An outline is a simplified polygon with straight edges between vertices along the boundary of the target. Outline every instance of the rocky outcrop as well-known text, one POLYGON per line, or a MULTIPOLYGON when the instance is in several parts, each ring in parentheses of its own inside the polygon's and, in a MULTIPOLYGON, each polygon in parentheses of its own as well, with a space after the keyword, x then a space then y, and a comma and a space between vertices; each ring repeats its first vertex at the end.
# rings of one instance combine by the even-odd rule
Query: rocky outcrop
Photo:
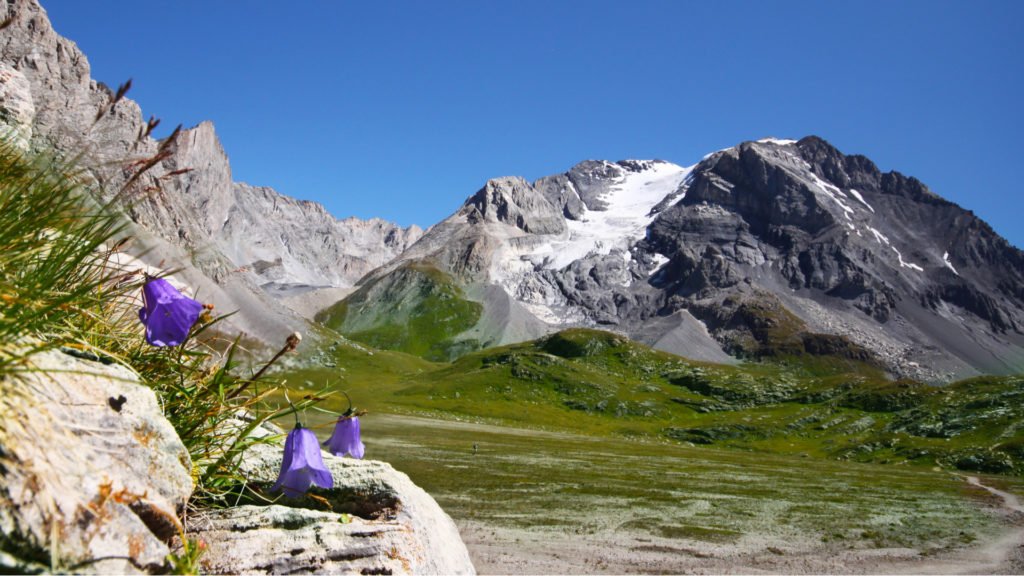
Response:
POLYGON ((772 140, 746 143, 712 155, 696 166, 684 198, 662 212, 652 224, 643 246, 672 258, 655 284, 668 294, 667 310, 687 309, 710 324, 715 320, 699 311, 718 309, 731 294, 751 294, 752 286, 773 293, 813 331, 843 335, 874 352, 893 372, 934 381, 984 372, 1012 372, 1019 369, 1024 345, 1020 327, 1024 314, 1024 300, 1002 288, 1024 282, 1023 255, 972 214, 932 193, 921 182, 894 172, 882 173, 863 156, 845 156, 822 139, 811 136, 797 142, 772 140))
MULTIPOLYGON (((209 510, 189 518, 190 533, 206 542, 208 549, 203 565, 204 571, 212 574, 271 573, 452 574, 475 574, 467 551, 452 520, 443 512, 433 499, 401 473, 382 462, 346 459, 324 454, 324 460, 334 479, 336 489, 313 491, 321 499, 278 500, 278 504, 209 510), (326 501, 331 510, 323 510, 326 501)), ((268 487, 276 480, 283 456, 279 445, 256 445, 246 456, 243 472, 252 483, 268 487)))
POLYGON ((32 132, 32 122, 36 113, 30 85, 28 81, 22 73, 6 64, 0 63, 0 124, 4 136, 9 138, 17 145, 23 149, 27 149, 31 140, 32 132))
POLYGON ((320 287, 324 286, 351 287, 365 274, 383 265, 405 250, 423 234, 416 225, 404 228, 377 218, 366 220, 351 218, 340 220, 329 214, 321 204, 287 197, 270 188, 234 183, 233 188, 233 202, 216 236, 226 255, 235 263, 248 269, 267 287, 272 286, 280 292, 282 288, 299 286, 320 287))
POLYGON ((565 221, 553 205, 521 178, 498 178, 487 182, 485 186, 467 201, 461 211, 470 223, 485 222, 499 222, 514 226, 527 233, 540 234, 560 234, 566 230, 565 221))
POLYGON ((119 573, 162 570, 170 550, 168 543, 177 533, 177 516, 193 490, 189 455, 169 422, 163 416, 153 391, 139 384, 135 375, 123 367, 80 359, 58 351, 32 355, 23 370, 0 383, 0 528, 0 550, 5 554, 0 564, 19 572, 45 567, 61 571, 119 573))

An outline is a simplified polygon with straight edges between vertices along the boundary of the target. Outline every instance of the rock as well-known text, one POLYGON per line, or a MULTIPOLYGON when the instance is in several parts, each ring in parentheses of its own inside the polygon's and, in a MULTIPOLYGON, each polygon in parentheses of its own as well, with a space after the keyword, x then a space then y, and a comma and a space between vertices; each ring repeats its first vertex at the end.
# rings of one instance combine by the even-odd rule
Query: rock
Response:
POLYGON ((28 149, 32 134, 32 125, 35 115, 35 107, 29 82, 22 73, 6 64, 0 62, 0 127, 6 127, 0 133, 10 130, 10 136, 16 145, 23 149, 28 149))
POLYGON ((89 361, 54 351, 33 355, 25 371, 0 382, 0 528, 0 548, 29 565, 51 566, 51 553, 58 571, 122 573, 163 570, 170 539, 177 534, 177 515, 193 490, 189 454, 168 421, 164 418, 153 391, 139 383, 136 376, 124 367, 89 361))
POLYGON ((372 270, 385 264, 413 244, 423 233, 416 225, 405 228, 381 219, 335 218, 319 203, 299 200, 280 194, 271 188, 235 183, 233 189, 233 203, 216 236, 226 255, 236 264, 249 268, 272 295, 286 296, 297 291, 325 286, 351 287, 363 276, 372 270))
MULTIPOLYGON (((190 456, 161 411, 153 391, 141 385, 128 369, 52 351, 33 355, 30 370, 0 383, 0 570, 31 571, 54 567, 59 571, 111 573, 161 572, 182 528, 177 519, 193 490, 190 456)), ((407 477, 383 462, 344 459, 325 454, 324 459, 334 478, 335 489, 315 491, 317 498, 279 499, 275 505, 193 511, 188 517, 187 533, 210 546, 202 558, 204 572, 228 574, 314 572, 380 574, 474 574, 473 566, 455 525, 434 500, 407 477)), ((247 453, 240 471, 254 487, 266 491, 276 479, 283 458, 281 444, 257 444, 247 453)), ((266 423, 253 434, 264 437, 281 431, 266 423)), ((226 423, 227 431, 244 429, 243 420, 226 423)))
MULTIPOLYGON (((475 570, 454 523, 428 494, 411 482, 409 478, 384 462, 340 458, 324 453, 324 460, 334 479, 335 489, 314 489, 312 493, 330 503, 331 511, 325 511, 323 501, 308 497, 293 500, 278 496, 277 504, 206 511, 188 518, 190 534, 205 541, 209 548, 202 561, 203 571, 216 574, 261 573, 473 574, 475 570)), ((245 455, 242 472, 253 484, 268 488, 277 478, 283 453, 280 444, 257 444, 245 455)))
POLYGON ((520 177, 491 179, 485 186, 467 201, 461 211, 470 222, 500 222, 520 229, 524 232, 543 235, 564 233, 566 229, 565 221, 559 210, 541 194, 520 177))

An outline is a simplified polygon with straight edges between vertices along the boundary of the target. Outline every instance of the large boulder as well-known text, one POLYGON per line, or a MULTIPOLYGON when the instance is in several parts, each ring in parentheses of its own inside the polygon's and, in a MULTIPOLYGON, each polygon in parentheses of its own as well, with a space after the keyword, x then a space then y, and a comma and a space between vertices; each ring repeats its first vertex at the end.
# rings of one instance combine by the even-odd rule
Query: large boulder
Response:
POLYGON ((19 572, 42 565, 60 571, 119 573, 162 570, 178 527, 177 512, 182 509, 193 488, 190 456, 169 422, 163 416, 153 391, 139 383, 137 377, 124 367, 86 360, 56 351, 48 351, 31 356, 23 370, 0 380, 0 546, 0 572, 5 564, 19 572))
MULTIPOLYGON (((350 459, 324 454, 324 461, 333 476, 335 488, 327 490, 313 489, 312 495, 297 500, 278 497, 277 503, 266 506, 246 506, 202 512, 189 517, 189 534, 205 542, 208 549, 202 560, 203 572, 219 574, 346 573, 375 574, 475 574, 474 568, 454 522, 427 493, 413 483, 406 475, 379 461, 350 459)), ((280 444, 256 444, 246 455, 242 472, 254 485, 266 488, 277 479, 283 454, 280 444)))

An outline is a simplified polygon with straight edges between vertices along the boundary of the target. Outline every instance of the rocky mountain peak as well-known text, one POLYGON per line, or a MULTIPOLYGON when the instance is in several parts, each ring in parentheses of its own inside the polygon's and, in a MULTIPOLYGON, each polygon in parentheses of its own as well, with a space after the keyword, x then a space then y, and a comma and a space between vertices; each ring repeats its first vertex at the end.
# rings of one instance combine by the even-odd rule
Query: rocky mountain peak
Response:
POLYGON ((469 222, 499 222, 514 226, 527 233, 542 234, 559 234, 565 231, 564 220, 557 209, 546 198, 520 177, 505 177, 489 180, 482 189, 468 199, 462 210, 469 222))

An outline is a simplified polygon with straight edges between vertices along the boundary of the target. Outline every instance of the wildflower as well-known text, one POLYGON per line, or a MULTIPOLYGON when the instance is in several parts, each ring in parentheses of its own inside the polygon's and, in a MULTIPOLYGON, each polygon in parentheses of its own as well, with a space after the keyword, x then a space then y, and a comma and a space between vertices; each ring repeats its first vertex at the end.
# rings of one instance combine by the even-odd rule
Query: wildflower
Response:
POLYGON ((331 453, 338 456, 343 456, 348 454, 357 459, 361 459, 364 455, 365 447, 360 437, 360 424, 358 416, 352 416, 342 415, 338 420, 331 437, 324 444, 331 453))
POLYGON ((333 488, 333 479, 323 462, 318 440, 313 432, 297 424, 295 428, 288 434, 284 449, 284 455, 278 479, 270 491, 283 490, 286 497, 297 498, 301 496, 313 485, 323 488, 333 488))
POLYGON ((183 342, 204 308, 202 304, 183 295, 167 281, 161 278, 148 279, 143 288, 144 307, 139 310, 140 321, 146 326, 146 341, 155 346, 177 346, 183 342))

